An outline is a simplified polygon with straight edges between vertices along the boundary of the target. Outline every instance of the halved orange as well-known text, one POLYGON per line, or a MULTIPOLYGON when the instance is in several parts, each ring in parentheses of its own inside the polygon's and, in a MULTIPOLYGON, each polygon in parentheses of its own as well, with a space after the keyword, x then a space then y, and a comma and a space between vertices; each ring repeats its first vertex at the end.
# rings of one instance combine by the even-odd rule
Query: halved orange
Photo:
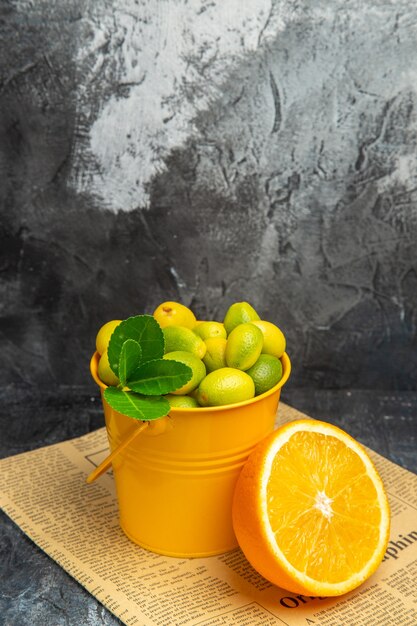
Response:
POLYGON ((357 587, 373 574, 383 558, 389 537, 390 519, 389 505, 382 481, 374 465, 363 447, 343 430, 322 421, 302 419, 284 425, 258 444, 243 467, 236 486, 233 505, 233 524, 238 541, 246 557, 256 570, 271 582, 292 592, 317 596, 333 596, 343 594, 357 587))

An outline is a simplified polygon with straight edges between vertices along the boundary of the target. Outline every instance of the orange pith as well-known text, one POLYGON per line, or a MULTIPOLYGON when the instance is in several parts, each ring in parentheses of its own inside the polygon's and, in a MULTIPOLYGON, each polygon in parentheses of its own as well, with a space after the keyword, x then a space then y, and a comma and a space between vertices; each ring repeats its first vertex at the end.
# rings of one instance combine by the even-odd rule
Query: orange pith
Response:
POLYGON ((272 582, 291 591, 313 595, 340 595, 358 586, 374 572, 384 556, 389 532, 389 508, 384 488, 375 468, 363 448, 345 432, 329 424, 312 420, 299 420, 284 426, 258 445, 243 469, 236 488, 233 512, 235 531, 240 544, 248 559, 257 570, 272 582))

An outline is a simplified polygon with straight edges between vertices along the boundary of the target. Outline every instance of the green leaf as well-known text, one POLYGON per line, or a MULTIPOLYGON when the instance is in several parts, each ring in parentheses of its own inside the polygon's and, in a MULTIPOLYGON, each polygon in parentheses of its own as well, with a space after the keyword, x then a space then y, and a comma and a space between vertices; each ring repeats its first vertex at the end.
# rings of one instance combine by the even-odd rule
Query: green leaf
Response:
POLYGON ((109 405, 118 412, 135 419, 149 421, 162 417, 168 414, 170 410, 169 402, 165 398, 159 397, 143 397, 136 393, 130 391, 126 391, 113 387, 108 387, 104 392, 104 396, 109 405))
POLYGON ((192 369, 185 364, 172 360, 156 359, 140 365, 127 380, 128 387, 134 391, 146 395, 159 395, 169 393, 178 389, 188 382, 192 376, 192 369))
POLYGON ((119 379, 122 386, 125 386, 127 380, 130 375, 137 367, 141 360, 142 355, 142 351, 139 343, 132 339, 127 339, 122 346, 119 359, 119 379))
POLYGON ((120 355, 124 342, 128 339, 132 339, 140 344, 142 352, 142 361, 147 361, 162 358, 164 351, 164 338, 162 330, 157 321, 150 315, 139 315, 127 319, 121 322, 114 330, 109 341, 108 352, 109 363, 112 370, 119 377, 119 363, 120 355))

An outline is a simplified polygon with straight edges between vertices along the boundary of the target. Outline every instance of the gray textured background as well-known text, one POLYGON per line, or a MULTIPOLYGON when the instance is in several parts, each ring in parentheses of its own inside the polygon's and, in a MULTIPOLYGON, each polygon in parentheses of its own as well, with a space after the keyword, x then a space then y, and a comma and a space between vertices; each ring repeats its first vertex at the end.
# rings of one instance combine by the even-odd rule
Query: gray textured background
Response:
POLYGON ((0 377, 4 383, 21 382, 43 386, 89 383, 88 363, 98 326, 107 320, 150 311, 165 298, 190 304, 200 318, 222 318, 230 302, 248 299, 264 318, 274 321, 286 332, 293 369, 291 385, 300 387, 416 390, 417 222, 416 86, 417 82, 417 5, 409 1, 347 0, 256 1, 102 0, 17 0, 0 4, 0 355, 0 377))

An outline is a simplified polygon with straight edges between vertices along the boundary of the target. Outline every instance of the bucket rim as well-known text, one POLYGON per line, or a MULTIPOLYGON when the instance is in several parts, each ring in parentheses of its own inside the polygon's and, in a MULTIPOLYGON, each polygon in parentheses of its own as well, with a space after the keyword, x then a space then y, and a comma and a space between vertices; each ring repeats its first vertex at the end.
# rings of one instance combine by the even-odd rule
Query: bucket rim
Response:
MULTIPOLYGON (((285 351, 280 359, 283 366, 283 375, 279 382, 273 387, 264 393, 247 400, 231 404, 217 406, 199 407, 170 407, 170 414, 183 413, 194 413, 215 412, 219 411, 230 410, 249 405, 254 404, 278 392, 285 384, 288 380, 291 372, 291 362, 288 355, 285 351)), ((103 392, 108 386, 99 379, 98 374, 98 363, 100 356, 96 350, 92 356, 90 362, 90 372, 94 380, 103 392)))

